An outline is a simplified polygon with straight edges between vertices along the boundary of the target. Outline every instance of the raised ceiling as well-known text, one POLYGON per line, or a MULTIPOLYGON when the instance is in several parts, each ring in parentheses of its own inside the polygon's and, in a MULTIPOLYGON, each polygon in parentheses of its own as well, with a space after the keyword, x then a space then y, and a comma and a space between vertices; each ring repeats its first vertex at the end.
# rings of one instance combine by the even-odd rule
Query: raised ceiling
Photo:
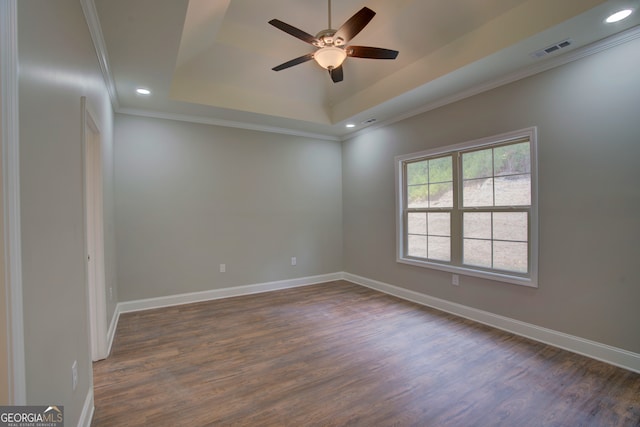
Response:
POLYGON ((313 51, 313 47, 269 25, 267 21, 277 18, 313 35, 328 27, 327 0, 93 0, 104 42, 96 44, 108 62, 109 77, 114 82, 117 111, 317 135, 339 138, 358 131, 370 117, 382 123, 429 104, 434 104, 513 74, 640 24, 640 12, 617 24, 604 24, 603 20, 611 13, 625 7, 638 8, 638 0, 334 0, 332 7, 332 26, 336 28, 365 5, 378 14, 353 40, 353 44, 389 48, 401 52, 395 61, 348 58, 344 65, 344 81, 333 84, 327 72, 312 61, 278 72, 270 69, 288 60, 313 51), (532 52, 567 39, 573 43, 567 48, 543 58, 533 58, 532 52), (135 94, 135 87, 148 87, 153 94, 146 97, 135 94), (357 124, 355 129, 344 128, 349 121, 357 124))

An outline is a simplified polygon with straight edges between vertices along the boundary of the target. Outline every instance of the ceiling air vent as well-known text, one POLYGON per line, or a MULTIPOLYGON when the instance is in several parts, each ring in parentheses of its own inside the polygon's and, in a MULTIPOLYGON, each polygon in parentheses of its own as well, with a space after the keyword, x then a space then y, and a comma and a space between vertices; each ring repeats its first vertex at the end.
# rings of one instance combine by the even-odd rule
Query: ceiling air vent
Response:
POLYGON ((377 121, 378 120, 374 118, 370 118, 370 119, 363 121, 362 124, 369 124, 373 123, 377 121))
POLYGON ((544 57, 550 54, 558 51, 571 45, 573 40, 567 39, 539 50, 532 53, 531 52, 531 56, 536 59, 544 57))

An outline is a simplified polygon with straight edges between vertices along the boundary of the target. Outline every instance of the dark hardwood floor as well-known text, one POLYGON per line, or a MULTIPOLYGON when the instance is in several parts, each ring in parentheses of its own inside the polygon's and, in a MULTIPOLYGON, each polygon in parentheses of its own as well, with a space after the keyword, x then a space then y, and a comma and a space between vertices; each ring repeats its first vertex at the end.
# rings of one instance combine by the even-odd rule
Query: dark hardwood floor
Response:
POLYGON ((111 356, 94 364, 95 402, 94 426, 435 426, 640 426, 640 374, 635 373, 345 282, 341 281, 319 285, 121 315, 111 356))

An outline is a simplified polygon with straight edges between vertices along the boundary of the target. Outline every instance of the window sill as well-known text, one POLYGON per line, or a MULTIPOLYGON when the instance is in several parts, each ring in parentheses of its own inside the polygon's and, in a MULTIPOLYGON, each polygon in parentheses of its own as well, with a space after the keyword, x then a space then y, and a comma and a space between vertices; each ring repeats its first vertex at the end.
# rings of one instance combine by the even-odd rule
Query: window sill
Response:
POLYGON ((491 272, 464 267, 449 265, 426 261, 422 261, 415 259, 405 258, 399 257, 396 262, 405 264, 448 272, 461 275, 475 277, 523 286, 537 288, 538 286, 537 280, 530 278, 501 273, 491 272))

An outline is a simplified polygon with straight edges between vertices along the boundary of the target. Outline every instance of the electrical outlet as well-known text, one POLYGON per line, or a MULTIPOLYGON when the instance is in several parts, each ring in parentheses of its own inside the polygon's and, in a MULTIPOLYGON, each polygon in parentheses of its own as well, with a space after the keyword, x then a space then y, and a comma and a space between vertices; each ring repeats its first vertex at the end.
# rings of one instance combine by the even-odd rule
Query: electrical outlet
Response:
POLYGON ((78 383, 78 373, 77 360, 74 360, 73 364, 72 365, 72 390, 75 391, 77 387, 78 383))
POLYGON ((226 264, 220 264, 220 265, 219 269, 220 273, 225 273, 226 271, 226 264))
POLYGON ((292 266, 296 266, 297 264, 297 259, 296 257, 292 257, 291 260, 291 264, 292 266))
POLYGON ((113 287, 110 287, 109 290, 109 297, 110 301, 113 301, 113 287))
POLYGON ((459 275, 457 274, 452 274, 452 282, 451 280, 452 285, 457 286, 459 286, 459 275))

